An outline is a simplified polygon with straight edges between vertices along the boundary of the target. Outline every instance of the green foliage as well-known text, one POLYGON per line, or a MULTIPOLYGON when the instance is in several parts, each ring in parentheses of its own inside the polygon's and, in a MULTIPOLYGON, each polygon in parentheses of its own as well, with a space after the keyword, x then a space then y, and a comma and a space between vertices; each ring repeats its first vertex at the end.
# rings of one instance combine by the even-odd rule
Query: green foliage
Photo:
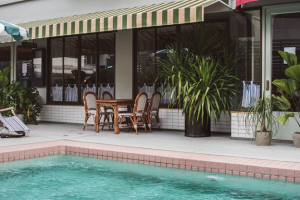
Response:
POLYGON ((292 79, 276 79, 278 80, 274 80, 273 83, 276 86, 281 89, 289 95, 293 97, 297 89, 297 81, 296 81, 292 79))
POLYGON ((239 63, 240 63, 242 58, 237 55, 241 53, 243 47, 237 48, 242 45, 239 44, 237 39, 230 37, 229 33, 225 32, 221 32, 216 29, 207 30, 204 22, 201 23, 197 23, 193 25, 193 31, 188 32, 184 32, 179 36, 178 40, 182 40, 182 46, 186 48, 192 55, 202 57, 210 58, 213 60, 218 60, 218 63, 223 66, 227 66, 233 68, 239 63))
POLYGON ((285 115, 278 118, 277 121, 284 125, 290 117, 294 118, 295 116, 295 114, 293 113, 289 113, 285 114, 285 115))
POLYGON ((250 106, 246 108, 241 108, 241 112, 238 117, 238 120, 244 122, 246 130, 250 135, 254 130, 254 135, 256 138, 256 133, 260 131, 260 132, 264 132, 269 131, 273 134, 271 135, 274 136, 277 134, 278 128, 277 118, 273 111, 275 106, 274 103, 270 97, 265 97, 264 94, 262 98, 258 97, 253 102, 251 102, 250 106))
POLYGON ((230 112, 232 105, 231 101, 236 92, 234 83, 237 79, 234 75, 234 68, 238 60, 234 49, 235 42, 228 37, 222 35, 217 31, 211 31, 205 30, 205 24, 201 23, 193 26, 193 31, 184 33, 179 36, 182 42, 181 49, 177 46, 168 46, 168 59, 159 59, 157 65, 161 69, 156 81, 172 86, 171 98, 169 106, 173 106, 177 105, 179 108, 183 108, 183 114, 188 114, 190 120, 194 123, 200 119, 202 124, 208 124, 212 112, 214 117, 215 122, 218 122, 222 113, 230 112), (175 95, 177 90, 177 95, 175 95))
POLYGON ((219 51, 223 44, 221 42, 223 39, 221 34, 216 30, 206 30, 205 25, 205 23, 199 23, 194 25, 193 26, 193 31, 185 32, 181 34, 179 39, 181 39, 183 47, 187 48, 189 52, 193 54, 198 56, 209 57, 214 53, 219 51))
MULTIPOLYGON (((38 117, 41 110, 41 106, 39 106, 38 101, 39 93, 35 87, 27 87, 27 88, 20 82, 14 82, 4 89, 4 103, 5 107, 14 107, 16 111, 17 114, 24 114, 24 123, 28 123, 30 119, 36 124, 38 124, 37 121, 37 117, 38 117)), ((12 114, 10 113, 3 113, 7 115, 12 114)))
POLYGON ((297 56, 291 53, 282 51, 278 51, 278 52, 281 56, 287 63, 290 67, 291 66, 297 65, 297 56))
POLYGON ((299 96, 300 92, 300 65, 297 65, 297 58, 298 57, 293 54, 288 52, 278 51, 282 58, 285 60, 289 67, 285 70, 285 73, 288 78, 284 79, 278 79, 273 81, 272 83, 277 87, 281 89, 281 96, 277 96, 273 95, 272 96, 275 101, 275 105, 281 110, 286 111, 292 111, 293 113, 289 113, 277 119, 282 125, 285 125, 287 121, 289 118, 293 118, 297 123, 300 127, 300 123, 296 117, 294 113, 294 112, 297 112, 300 118, 300 100, 299 96))
POLYGON ((7 67, 2 70, 0 70, 0 101, 1 103, 0 108, 4 108, 4 98, 5 100, 3 93, 4 89, 6 88, 9 83, 9 81, 8 77, 11 67, 7 67))
POLYGON ((291 66, 285 70, 285 72, 286 76, 296 81, 297 81, 298 84, 297 85, 299 88, 300 78, 300 65, 293 65, 295 66, 291 66))
POLYGON ((9 82, 9 79, 8 78, 4 76, 0 76, 0 88, 2 89, 6 87, 9 82))
POLYGON ((273 99, 275 100, 274 103, 278 109, 279 108, 281 110, 287 110, 291 108, 291 104, 289 100, 285 95, 284 93, 281 93, 281 96, 277 96, 273 95, 273 99))
POLYGON ((191 58, 186 51, 177 51, 173 53, 169 53, 169 60, 160 60, 159 65, 163 68, 158 77, 159 78, 164 79, 164 84, 170 83, 170 85, 173 89, 171 93, 171 102, 175 99, 175 104, 183 108, 183 113, 189 113, 189 120, 192 119, 193 123, 200 118, 202 123, 208 123, 212 112, 216 123, 220 118, 222 111, 226 112, 230 112, 232 104, 231 103, 231 96, 235 94, 234 84, 233 84, 236 78, 233 74, 233 70, 229 68, 219 65, 218 61, 196 56, 195 58, 191 58), (178 92, 177 96, 174 95, 178 87, 178 92))

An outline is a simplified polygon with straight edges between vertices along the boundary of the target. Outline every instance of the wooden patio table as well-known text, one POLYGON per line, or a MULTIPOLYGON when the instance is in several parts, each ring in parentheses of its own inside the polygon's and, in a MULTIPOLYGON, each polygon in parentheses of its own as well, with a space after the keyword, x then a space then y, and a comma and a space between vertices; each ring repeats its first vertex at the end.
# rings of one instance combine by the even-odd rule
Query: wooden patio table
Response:
POLYGON ((96 107, 96 122, 95 131, 98 132, 99 132, 99 111, 101 110, 100 108, 105 106, 109 106, 113 107, 114 113, 114 130, 115 134, 119 134, 120 132, 118 121, 119 109, 120 106, 128 105, 126 106, 134 105, 134 99, 115 99, 113 100, 95 100, 97 106, 96 107))

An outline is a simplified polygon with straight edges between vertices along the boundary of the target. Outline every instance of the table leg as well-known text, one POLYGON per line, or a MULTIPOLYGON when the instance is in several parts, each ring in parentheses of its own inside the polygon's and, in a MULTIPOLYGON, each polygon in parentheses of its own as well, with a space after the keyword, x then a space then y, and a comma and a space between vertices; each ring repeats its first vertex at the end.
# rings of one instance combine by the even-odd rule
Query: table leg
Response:
POLYGON ((96 124, 95 127, 95 132, 99 132, 99 107, 100 106, 96 105, 96 111, 95 124, 96 124))
POLYGON ((114 130, 115 134, 119 134, 120 132, 118 120, 119 120, 118 114, 119 116, 119 109, 118 111, 119 108, 117 104, 115 107, 114 105, 114 130))

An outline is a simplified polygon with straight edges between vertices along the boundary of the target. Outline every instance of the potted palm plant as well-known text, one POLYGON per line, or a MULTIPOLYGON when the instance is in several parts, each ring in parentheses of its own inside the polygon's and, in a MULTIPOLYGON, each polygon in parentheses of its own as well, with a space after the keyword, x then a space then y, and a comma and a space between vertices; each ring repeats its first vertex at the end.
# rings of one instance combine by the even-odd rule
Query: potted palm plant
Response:
MULTIPOLYGON (((273 81, 272 83, 281 90, 281 96, 272 95, 275 101, 276 106, 283 111, 289 111, 284 115, 277 119, 284 126, 289 118, 293 118, 300 128, 300 96, 299 98, 300 90, 300 66, 297 62, 297 56, 291 53, 280 51, 278 51, 282 58, 285 60, 289 67, 285 71, 286 79, 278 79, 273 81)), ((292 133, 294 145, 300 149, 300 134, 299 130, 292 133)))
POLYGON ((248 133, 252 134, 255 139, 257 146, 269 146, 273 137, 277 134, 278 126, 277 119, 273 111, 274 109, 274 103, 270 97, 266 97, 263 94, 263 97, 259 97, 252 100, 250 106, 245 108, 241 108, 241 112, 239 115, 238 120, 243 122, 248 133))
POLYGON ((218 60, 210 59, 206 57, 190 57, 190 53, 183 49, 169 53, 169 60, 160 60, 159 63, 162 69, 158 77, 163 79, 165 85, 169 84, 173 88, 171 94, 171 102, 176 102, 171 104, 171 106, 177 105, 178 107, 183 109, 182 111, 186 118, 185 136, 196 137, 201 137, 210 136, 210 119, 212 114, 216 122, 220 119, 222 111, 223 113, 230 112, 231 108, 231 97, 236 93, 233 82, 234 82, 236 78, 233 74, 233 70, 224 66, 219 64, 218 60), (176 97, 176 88, 178 89, 176 97))
POLYGON ((171 94, 171 98, 169 106, 176 106, 182 109, 182 114, 185 115, 185 136, 192 137, 203 137, 210 136, 210 120, 213 115, 216 124, 219 120, 222 113, 230 113, 232 105, 231 101, 236 92, 234 83, 237 79, 234 75, 234 68, 238 61, 235 53, 235 42, 224 34, 220 34, 217 30, 206 30, 204 22, 193 26, 193 31, 185 32, 180 35, 178 40, 183 43, 179 46, 174 45, 167 48, 168 55, 166 59, 159 59, 157 64, 160 72, 156 79, 165 85, 169 84, 172 89, 171 94))

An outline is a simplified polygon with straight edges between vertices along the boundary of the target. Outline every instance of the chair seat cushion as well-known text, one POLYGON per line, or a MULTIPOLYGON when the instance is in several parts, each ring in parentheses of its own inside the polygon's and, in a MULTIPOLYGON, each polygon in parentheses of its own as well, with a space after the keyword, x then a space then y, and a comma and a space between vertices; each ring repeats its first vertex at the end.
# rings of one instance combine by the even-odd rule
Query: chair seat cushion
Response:
MULTIPOLYGON (((99 115, 108 115, 113 114, 113 112, 99 112, 99 115)), ((92 115, 96 115, 96 110, 89 110, 88 113, 92 115)))
POLYGON ((151 116, 152 115, 157 114, 157 113, 156 109, 155 111, 150 111, 151 116))
POLYGON ((114 113, 112 112, 99 112, 99 115, 112 115, 114 113))
POLYGON ((120 117, 125 116, 133 116, 133 114, 131 113, 119 113, 119 115, 120 117))

